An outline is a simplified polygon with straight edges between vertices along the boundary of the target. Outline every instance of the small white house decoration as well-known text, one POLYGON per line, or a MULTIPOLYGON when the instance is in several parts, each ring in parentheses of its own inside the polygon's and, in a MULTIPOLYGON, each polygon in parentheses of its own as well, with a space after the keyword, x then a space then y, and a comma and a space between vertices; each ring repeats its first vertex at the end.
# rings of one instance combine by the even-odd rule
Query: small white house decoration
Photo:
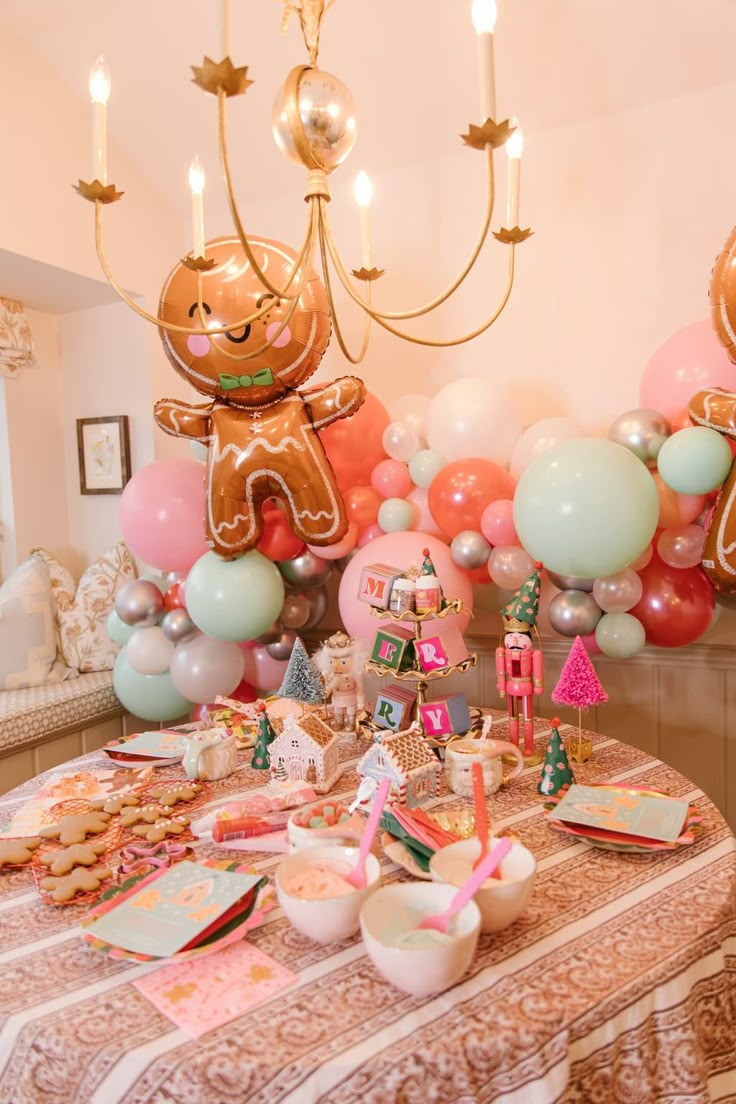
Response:
POLYGON ((272 776, 279 776, 294 781, 304 781, 320 794, 330 790, 342 773, 339 757, 339 734, 332 730, 316 712, 307 712, 302 716, 287 716, 281 726, 277 720, 273 726, 280 730, 276 738, 269 746, 269 754, 272 776))
POLYGON ((391 735, 382 736, 381 741, 373 744, 364 754, 358 764, 357 771, 360 776, 373 779, 378 783, 387 776, 391 782, 389 801, 404 804, 409 808, 417 806, 437 795, 439 774, 442 766, 436 757, 427 746, 418 727, 414 725, 408 729, 391 735))

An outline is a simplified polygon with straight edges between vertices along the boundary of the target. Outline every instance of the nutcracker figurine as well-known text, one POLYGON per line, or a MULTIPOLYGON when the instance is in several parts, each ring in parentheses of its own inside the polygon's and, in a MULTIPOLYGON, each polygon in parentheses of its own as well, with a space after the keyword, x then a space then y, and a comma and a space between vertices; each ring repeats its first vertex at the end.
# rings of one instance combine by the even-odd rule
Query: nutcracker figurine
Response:
POLYGON ((363 677, 365 649, 360 642, 353 639, 343 632, 338 631, 326 640, 313 658, 315 663, 323 678, 335 729, 354 732, 356 725, 356 714, 365 708, 363 677))
POLYGON ((521 747, 526 756, 531 757, 534 751, 533 697, 543 693, 543 658, 541 650, 534 647, 531 632, 535 628, 539 608, 541 564, 537 564, 535 572, 523 583, 507 606, 501 611, 504 631, 503 644, 496 649, 497 688, 501 697, 508 696, 509 739, 521 747))

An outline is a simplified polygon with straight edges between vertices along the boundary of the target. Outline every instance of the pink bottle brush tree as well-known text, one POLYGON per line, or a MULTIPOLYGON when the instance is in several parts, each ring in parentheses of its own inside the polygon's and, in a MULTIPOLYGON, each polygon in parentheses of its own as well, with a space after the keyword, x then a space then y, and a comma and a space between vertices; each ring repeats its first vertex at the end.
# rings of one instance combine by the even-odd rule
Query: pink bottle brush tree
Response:
POLYGON ((564 664, 558 681, 552 692, 552 701, 578 709, 578 742, 570 742, 569 750, 573 760, 581 762, 592 757, 592 744, 590 740, 582 740, 582 710, 608 701, 608 696, 600 682, 580 636, 577 636, 564 664))

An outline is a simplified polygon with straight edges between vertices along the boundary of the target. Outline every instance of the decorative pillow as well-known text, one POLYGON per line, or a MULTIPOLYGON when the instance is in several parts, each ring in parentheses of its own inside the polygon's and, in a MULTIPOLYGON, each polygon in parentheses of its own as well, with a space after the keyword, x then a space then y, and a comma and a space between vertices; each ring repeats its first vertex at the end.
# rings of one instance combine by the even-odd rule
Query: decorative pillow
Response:
POLYGON ((42 558, 48 569, 50 579, 53 611, 56 633, 58 654, 62 655, 60 625, 60 615, 62 611, 66 612, 73 606, 76 587, 75 581, 68 569, 56 559, 53 555, 43 548, 35 548, 31 550, 31 555, 36 555, 42 558))
POLYGON ((136 565, 131 554, 124 542, 120 542, 86 568, 75 590, 72 578, 64 567, 47 552, 42 553, 50 572, 60 633, 61 651, 65 661, 80 672, 112 670, 119 648, 109 638, 106 627, 106 620, 114 605, 116 594, 126 582, 137 577, 136 565))
POLYGON ((32 555, 14 571, 0 588, 0 690, 12 690, 33 687, 48 683, 61 681, 71 673, 56 660, 57 650, 51 588, 48 567, 40 555, 32 555))

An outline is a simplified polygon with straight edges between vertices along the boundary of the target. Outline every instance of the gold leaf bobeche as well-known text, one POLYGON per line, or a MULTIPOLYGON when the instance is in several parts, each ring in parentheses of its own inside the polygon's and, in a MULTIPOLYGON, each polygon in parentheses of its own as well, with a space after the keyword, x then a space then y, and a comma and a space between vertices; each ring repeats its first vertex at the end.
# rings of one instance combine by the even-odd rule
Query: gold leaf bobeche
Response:
POLYGON ((118 201, 125 193, 121 191, 117 191, 114 184, 104 184, 97 179, 91 182, 85 182, 80 178, 77 185, 73 185, 74 190, 82 197, 91 202, 99 202, 103 204, 109 204, 118 201))
POLYGON ((201 66, 191 66, 193 74, 192 82, 205 91, 215 95, 221 90, 229 97, 244 94, 253 81, 247 78, 248 66, 235 67, 229 57, 225 57, 222 61, 217 62, 205 55, 201 66))
POLYGON ((469 124, 468 134, 462 134, 461 137, 466 146, 481 150, 489 146, 494 149, 504 145, 516 128, 511 125, 508 119, 500 123, 496 123, 493 119, 489 118, 480 126, 469 124))

